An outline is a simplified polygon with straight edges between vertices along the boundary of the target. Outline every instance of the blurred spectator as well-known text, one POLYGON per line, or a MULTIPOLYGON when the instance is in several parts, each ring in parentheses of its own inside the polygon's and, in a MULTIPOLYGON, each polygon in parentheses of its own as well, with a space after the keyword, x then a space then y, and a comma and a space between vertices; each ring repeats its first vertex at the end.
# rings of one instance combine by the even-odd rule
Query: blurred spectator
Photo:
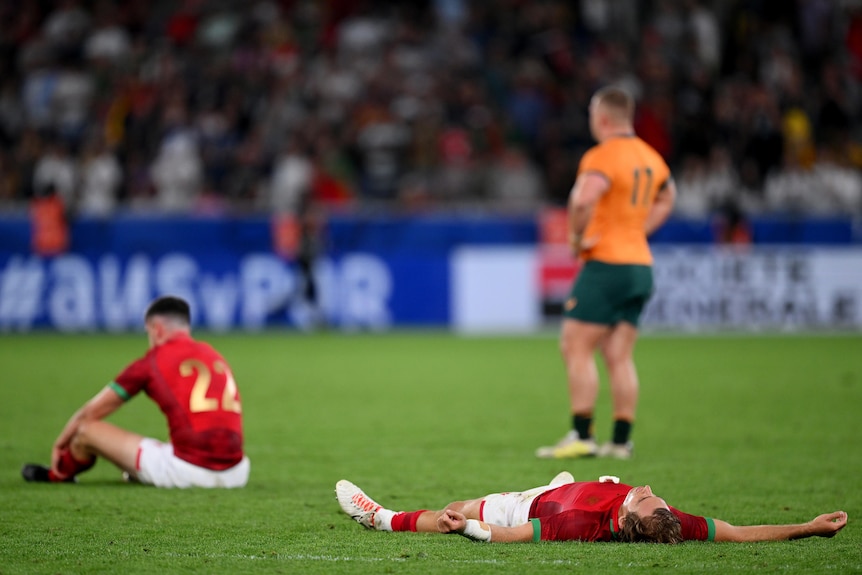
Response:
POLYGON ((804 167, 810 168, 816 160, 816 151, 811 122, 805 111, 797 107, 791 107, 785 111, 782 121, 782 130, 784 154, 792 156, 795 162, 804 167))
POLYGON ((830 149, 832 153, 840 157, 847 153, 850 143, 852 122, 859 114, 859 93, 858 86, 854 86, 849 80, 848 70, 835 60, 830 59, 826 61, 820 71, 821 92, 820 105, 817 111, 817 122, 820 132, 819 143, 830 149))
POLYGON ((269 188, 267 207, 272 213, 287 213, 296 216, 299 212, 301 207, 310 195, 315 174, 313 164, 297 137, 291 137, 284 150, 276 159, 269 188))
POLYGON ((719 243, 740 246, 748 245, 752 243, 752 229, 745 214, 735 202, 731 200, 722 205, 718 211, 716 222, 716 239, 719 243))
POLYGON ((54 119, 54 100, 58 77, 58 71, 50 66, 46 60, 46 55, 35 56, 33 61, 28 63, 22 87, 22 100, 26 121, 29 127, 39 130, 48 130, 52 127, 54 119))
POLYGON ((713 200, 712 207, 733 205, 744 214, 754 214, 763 212, 763 193, 758 189, 746 185, 737 168, 729 149, 722 145, 715 145, 710 148, 706 186, 708 193, 713 200))
POLYGON ((117 8, 113 3, 103 0, 96 5, 96 19, 90 33, 84 42, 84 55, 90 62, 104 62, 114 64, 120 64, 131 55, 131 39, 129 33, 118 21, 117 8))
MULTIPOLYGON (((775 94, 760 85, 749 85, 744 95, 745 99, 741 120, 745 126, 746 140, 743 150, 743 157, 751 162, 756 171, 752 174, 755 179, 753 183, 758 186, 762 185, 766 178, 781 165, 783 153, 780 113, 775 94)), ((790 169, 796 169, 795 165, 790 169)))
POLYGON ((183 0, 177 10, 170 15, 165 28, 165 33, 175 46, 180 47, 186 47, 191 43, 195 36, 199 22, 202 2, 201 0, 183 0))
MULTIPOLYGON (((706 157, 693 152, 684 156, 682 167, 677 178, 678 195, 674 213, 691 218, 705 218, 717 213, 728 213, 735 210, 741 214, 760 212, 759 200, 743 184, 733 166, 729 151, 725 146, 714 145, 706 157)), ((730 220, 739 219, 731 214, 730 220)))
POLYGON ((358 98, 362 88, 362 81, 357 70, 346 67, 339 63, 334 52, 328 51, 321 54, 313 61, 310 72, 310 83, 320 100, 320 117, 330 123, 339 123, 347 121, 350 108, 358 98))
POLYGON ((443 28, 450 29, 458 29, 464 22, 467 17, 468 12, 465 0, 433 0, 434 9, 438 25, 443 28))
POLYGON ((260 127, 255 127, 246 134, 244 139, 238 143, 234 150, 232 162, 233 167, 225 184, 225 191, 228 198, 238 205, 262 204, 268 193, 269 186, 267 180, 268 158, 265 149, 260 127))
POLYGON ((0 148, 0 211, 14 207, 17 199, 18 199, 19 175, 14 168, 14 157, 9 150, 0 148))
POLYGON ((227 5, 216 6, 209 14, 205 15, 199 27, 196 31, 198 40, 202 45, 218 49, 222 49, 230 47, 234 41, 241 25, 241 15, 234 10, 228 9, 227 5))
POLYGON ((768 211, 775 213, 788 213, 801 215, 807 213, 810 206, 822 204, 821 191, 814 186, 814 180, 812 172, 801 165, 798 158, 790 154, 784 156, 784 164, 781 170, 775 170, 767 176, 763 186, 765 204, 768 211))
POLYGON ((131 149, 124 164, 124 171, 126 188, 123 196, 127 205, 134 211, 144 211, 152 209, 155 196, 155 188, 149 164, 144 154, 137 150, 131 149))
POLYGON ((409 141, 409 130, 389 109, 388 102, 390 97, 387 79, 378 76, 368 85, 365 99, 359 105, 354 118, 354 139, 350 143, 354 148, 357 159, 360 191, 370 200, 393 199, 397 196, 398 181, 404 173, 409 141))
POLYGON ((22 201, 30 201, 35 195, 35 170, 45 151, 45 145, 35 130, 28 129, 23 131, 17 147, 12 150, 11 161, 7 166, 14 175, 14 181, 17 188, 17 200, 22 201))
POLYGON ((91 76, 77 65, 67 65, 61 69, 56 79, 52 102, 52 111, 54 126, 59 136, 75 147, 80 143, 91 116, 90 107, 93 96, 94 88, 91 76))
POLYGON ((67 251, 70 243, 66 204, 57 193, 53 184, 47 184, 30 202, 31 239, 33 253, 46 257, 58 255, 67 251))
POLYGON ((235 169, 235 158, 236 150, 240 143, 239 131, 242 114, 240 96, 234 91, 226 89, 224 94, 213 95, 210 103, 202 105, 197 116, 194 131, 198 138, 204 173, 204 178, 208 187, 220 191, 226 197, 231 171, 235 169))
POLYGON ((670 158, 674 152, 673 147, 672 132, 673 104, 667 94, 654 93, 649 95, 637 105, 635 120, 635 132, 665 158, 670 158))
POLYGON ((57 196, 68 207, 73 205, 77 189, 78 177, 78 166, 76 160, 69 154, 68 147, 63 141, 52 137, 46 144, 45 153, 36 161, 33 174, 33 185, 34 195, 38 197, 57 196))
POLYGON ((51 46, 64 58, 74 59, 79 56, 82 42, 90 25, 90 15, 80 4, 79 0, 61 0, 48 15, 43 24, 42 29, 44 37, 51 46))
POLYGON ((485 196, 489 201, 491 206, 506 213, 522 213, 527 214, 536 212, 543 205, 544 196, 543 181, 540 173, 536 166, 518 146, 513 145, 506 148, 489 167, 487 178, 487 191, 485 196))
POLYGON ((846 13, 844 17, 846 24, 846 31, 843 39, 845 47, 847 51, 851 69, 856 81, 862 81, 862 5, 854 4, 850 3, 846 8, 846 13))
POLYGON ((542 68, 533 60, 526 60, 518 64, 510 94, 506 106, 507 116, 511 123, 517 137, 530 146, 536 145, 540 129, 550 112, 550 105, 543 87, 544 77, 542 68))
POLYGON ((830 37, 836 32, 834 25, 837 15, 838 3, 831 0, 806 0, 799 3, 799 15, 800 39, 799 46, 801 53, 803 66, 809 70, 815 70, 819 68, 823 60, 828 54, 830 50, 830 37))
POLYGON ((344 154, 335 144, 328 133, 321 131, 316 135, 311 156, 314 171, 311 194, 309 205, 309 211, 315 213, 318 219, 322 218, 319 212, 328 212, 342 210, 353 205, 355 199, 355 195, 349 184, 351 177, 344 154))
POLYGON ((707 8, 702 0, 687 0, 684 2, 687 13, 686 23, 687 33, 694 42, 694 52, 700 64, 712 73, 718 72, 721 61, 721 47, 720 26, 716 12, 707 8))
POLYGON ((166 212, 191 212, 201 191, 203 180, 203 173, 196 137, 186 124, 186 111, 181 102, 175 102, 165 110, 165 122, 167 133, 163 139, 156 159, 151 168, 151 175, 156 193, 156 206, 166 212))
POLYGON ((0 142, 7 147, 11 147, 14 142, 18 141, 25 124, 24 112, 21 100, 18 98, 17 87, 13 81, 7 78, 0 87, 0 142))
POLYGON ((81 172, 80 194, 76 206, 76 214, 103 217, 108 217, 114 213, 117 206, 119 189, 122 182, 123 174, 122 169, 116 157, 100 139, 94 138, 86 145, 81 172))
POLYGON ((674 210, 676 214, 692 218, 703 218, 710 213, 714 199, 709 196, 709 191, 705 183, 707 176, 707 167, 705 158, 696 154, 688 154, 683 157, 682 165, 675 179, 678 189, 678 194, 674 210))
POLYGON ((840 151, 827 147, 818 151, 818 160, 811 170, 811 182, 812 188, 806 208, 809 213, 817 214, 856 213, 862 212, 862 171, 848 163, 848 157, 840 151))
POLYGON ((438 149, 437 156, 439 160, 436 178, 433 185, 432 197, 439 203, 467 202, 478 195, 473 191, 478 185, 478 179, 474 163, 474 151, 468 132, 458 125, 448 125, 439 132, 437 145, 438 149))

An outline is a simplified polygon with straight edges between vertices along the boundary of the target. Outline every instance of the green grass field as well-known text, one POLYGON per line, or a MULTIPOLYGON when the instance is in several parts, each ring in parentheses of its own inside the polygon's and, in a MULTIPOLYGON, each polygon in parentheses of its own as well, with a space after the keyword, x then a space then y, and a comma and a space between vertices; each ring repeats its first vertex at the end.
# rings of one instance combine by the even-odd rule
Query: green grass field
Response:
MULTIPOLYGON (((637 351, 642 390, 633 461, 598 460, 563 462, 534 459, 535 447, 557 440, 569 423, 564 377, 554 336, 466 338, 439 332, 367 335, 265 333, 258 335, 199 335, 219 347, 231 363, 243 396, 247 451, 253 463, 249 487, 235 491, 163 490, 121 483, 119 471, 102 461, 75 485, 26 484, 19 475, 23 462, 47 461, 54 438, 72 412, 146 348, 143 334, 66 336, 48 334, 0 337, 4 399, 0 404, 0 573, 300 573, 305 574, 372 573, 426 574, 493 573, 862 573, 862 336, 643 337, 637 351), (451 535, 367 532, 341 513, 332 493, 336 480, 348 477, 385 505, 397 509, 439 508, 449 501, 543 484, 564 467, 583 480, 614 473, 630 484, 648 484, 677 508, 739 524, 807 521, 822 512, 844 509, 850 514, 850 525, 834 538, 751 544, 688 543, 680 546, 560 543, 482 545, 451 535)), ((111 421, 163 439, 166 427, 154 404, 142 396, 131 401, 111 421)), ((606 440, 610 431, 608 388, 603 381, 597 416, 598 439, 606 440)))

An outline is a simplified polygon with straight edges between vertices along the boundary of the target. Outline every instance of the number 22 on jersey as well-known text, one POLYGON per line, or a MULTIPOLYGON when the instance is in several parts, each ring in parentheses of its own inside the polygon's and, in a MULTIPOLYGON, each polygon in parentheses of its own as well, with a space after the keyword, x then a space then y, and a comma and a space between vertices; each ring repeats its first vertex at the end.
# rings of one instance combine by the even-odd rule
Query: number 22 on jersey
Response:
POLYGON ((182 362, 179 367, 180 374, 184 377, 196 375, 189 401, 189 409, 191 413, 196 413, 220 410, 231 412, 241 413, 241 406, 238 397, 238 390, 233 376, 230 370, 224 362, 219 360, 213 363, 212 370, 201 360, 191 359, 182 362), (213 384, 213 371, 217 375, 223 375, 225 379, 224 389, 220 399, 208 396, 208 392, 213 384))

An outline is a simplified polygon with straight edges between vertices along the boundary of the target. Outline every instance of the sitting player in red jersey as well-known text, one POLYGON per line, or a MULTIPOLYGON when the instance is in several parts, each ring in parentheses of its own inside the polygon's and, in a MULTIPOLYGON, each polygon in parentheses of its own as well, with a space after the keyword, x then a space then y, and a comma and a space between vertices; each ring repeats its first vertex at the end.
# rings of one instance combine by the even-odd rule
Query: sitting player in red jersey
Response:
POLYGON ((785 540, 815 536, 831 537, 847 524, 847 513, 840 511, 820 515, 807 523, 778 525, 735 526, 720 520, 687 514, 670 506, 647 486, 634 487, 620 483, 617 477, 603 476, 599 481, 575 482, 570 472, 562 472, 547 485, 525 491, 498 493, 475 499, 455 502, 438 511, 395 512, 382 507, 351 482, 343 479, 336 484, 336 496, 343 510, 364 527, 384 531, 404 531, 457 533, 473 540, 501 542, 560 541, 604 541, 678 543, 689 540, 745 542, 785 540))
POLYGON ((194 340, 191 335, 191 317, 188 302, 176 297, 164 296, 152 301, 145 314, 145 325, 150 347, 147 353, 127 366, 114 380, 80 408, 70 419, 54 443, 50 467, 29 463, 21 469, 24 480, 36 482, 75 482, 77 475, 91 468, 101 456, 121 469, 127 479, 159 487, 243 487, 247 482, 251 464, 243 451, 242 419, 240 398, 232 372, 224 358, 208 344, 194 340), (167 419, 171 442, 166 443, 131 432, 103 420, 140 392, 146 393, 159 407, 167 419))

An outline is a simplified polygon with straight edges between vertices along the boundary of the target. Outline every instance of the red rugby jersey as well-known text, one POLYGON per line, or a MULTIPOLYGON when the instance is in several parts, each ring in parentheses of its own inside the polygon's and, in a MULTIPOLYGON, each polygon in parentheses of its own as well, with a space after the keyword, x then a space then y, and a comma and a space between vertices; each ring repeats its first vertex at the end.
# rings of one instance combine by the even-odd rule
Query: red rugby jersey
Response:
POLYGON ((126 401, 142 390, 156 402, 167 419, 170 438, 176 456, 192 464, 214 470, 224 470, 237 464, 243 456, 242 418, 240 396, 230 368, 222 356, 209 345, 182 334, 160 345, 150 349, 146 355, 127 366, 110 386, 126 401))
MULTIPOLYGON (((618 534, 618 511, 624 499, 632 487, 624 484, 589 482, 575 482, 547 491, 536 498, 532 503, 529 516, 534 526, 535 540, 559 541, 579 540, 584 541, 610 541, 616 539, 618 534)), ((690 515, 671 507, 670 510, 680 519, 683 540, 714 540, 715 529, 713 519, 690 515)))

